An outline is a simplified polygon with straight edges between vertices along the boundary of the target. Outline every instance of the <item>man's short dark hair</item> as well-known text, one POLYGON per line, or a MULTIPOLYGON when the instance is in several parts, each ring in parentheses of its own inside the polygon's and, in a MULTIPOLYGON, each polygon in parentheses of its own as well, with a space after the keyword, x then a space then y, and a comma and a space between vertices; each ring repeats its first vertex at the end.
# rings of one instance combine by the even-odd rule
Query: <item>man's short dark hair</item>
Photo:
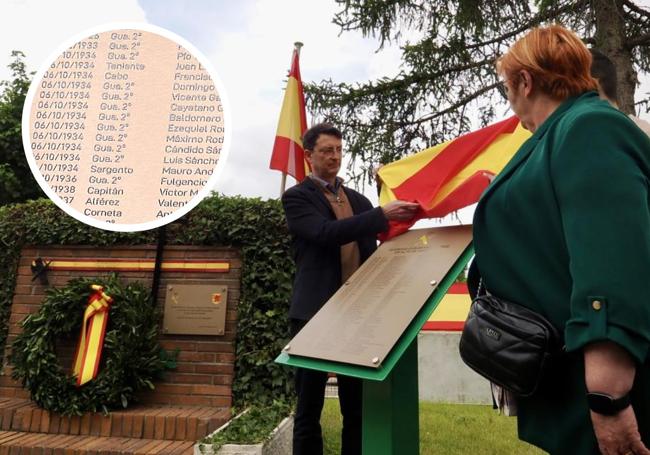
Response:
POLYGON ((614 64, 607 56, 597 49, 590 49, 592 57, 591 75, 598 80, 601 89, 605 96, 611 100, 617 103, 617 81, 616 68, 614 64))
POLYGON ((323 134, 326 135, 333 136, 339 139, 342 139, 342 134, 339 129, 335 127, 329 123, 320 123, 313 126, 306 131, 303 136, 303 148, 306 150, 313 150, 315 146, 319 136, 323 134))

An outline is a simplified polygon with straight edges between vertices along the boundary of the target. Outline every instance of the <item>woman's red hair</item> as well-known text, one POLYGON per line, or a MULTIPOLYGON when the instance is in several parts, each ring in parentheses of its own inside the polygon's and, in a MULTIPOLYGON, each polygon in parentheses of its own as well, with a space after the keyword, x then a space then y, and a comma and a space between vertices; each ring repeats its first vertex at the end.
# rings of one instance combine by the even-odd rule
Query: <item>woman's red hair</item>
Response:
POLYGON ((597 82, 590 74, 592 59, 591 54, 584 44, 573 32, 559 25, 535 28, 517 41, 497 62, 497 72, 513 84, 518 83, 520 70, 526 70, 532 75, 534 87, 552 98, 562 100, 590 90, 597 90, 597 82))

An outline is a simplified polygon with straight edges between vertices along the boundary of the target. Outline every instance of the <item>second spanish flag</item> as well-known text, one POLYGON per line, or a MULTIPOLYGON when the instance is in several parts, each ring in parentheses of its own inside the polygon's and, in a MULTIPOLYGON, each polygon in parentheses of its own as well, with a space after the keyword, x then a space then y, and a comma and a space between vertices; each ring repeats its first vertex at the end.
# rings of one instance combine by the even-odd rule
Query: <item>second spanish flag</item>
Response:
POLYGON ((309 172, 309 168, 304 156, 302 137, 307 128, 304 95, 299 66, 299 47, 293 51, 291 68, 283 101, 270 164, 271 169, 279 170, 294 177, 299 182, 303 180, 309 172))

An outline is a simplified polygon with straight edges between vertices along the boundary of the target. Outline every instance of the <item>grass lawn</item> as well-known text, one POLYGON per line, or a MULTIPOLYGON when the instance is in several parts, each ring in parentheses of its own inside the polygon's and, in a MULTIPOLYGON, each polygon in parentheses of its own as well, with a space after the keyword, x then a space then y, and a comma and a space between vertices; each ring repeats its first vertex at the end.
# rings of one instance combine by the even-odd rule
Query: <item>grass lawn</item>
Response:
MULTIPOLYGON (((516 439, 516 418, 500 416, 488 406, 444 404, 420 402, 420 454, 443 455, 539 455, 547 453, 516 439)), ((324 455, 340 455, 340 440, 341 420, 338 400, 329 398, 325 402, 325 406, 321 421, 324 438, 324 455)))

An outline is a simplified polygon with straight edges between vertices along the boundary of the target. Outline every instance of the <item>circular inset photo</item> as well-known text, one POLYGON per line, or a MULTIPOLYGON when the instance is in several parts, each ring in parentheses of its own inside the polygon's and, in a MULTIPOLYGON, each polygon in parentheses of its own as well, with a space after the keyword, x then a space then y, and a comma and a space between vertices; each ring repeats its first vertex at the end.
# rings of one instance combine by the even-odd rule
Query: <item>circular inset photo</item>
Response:
POLYGON ((225 162, 229 146, 230 120, 224 88, 207 59, 184 39, 166 30, 146 24, 108 24, 79 35, 62 45, 37 74, 29 89, 23 112, 22 127, 25 152, 33 174, 47 195, 68 214, 91 226, 114 231, 140 231, 162 226, 184 215, 210 193, 225 162))

